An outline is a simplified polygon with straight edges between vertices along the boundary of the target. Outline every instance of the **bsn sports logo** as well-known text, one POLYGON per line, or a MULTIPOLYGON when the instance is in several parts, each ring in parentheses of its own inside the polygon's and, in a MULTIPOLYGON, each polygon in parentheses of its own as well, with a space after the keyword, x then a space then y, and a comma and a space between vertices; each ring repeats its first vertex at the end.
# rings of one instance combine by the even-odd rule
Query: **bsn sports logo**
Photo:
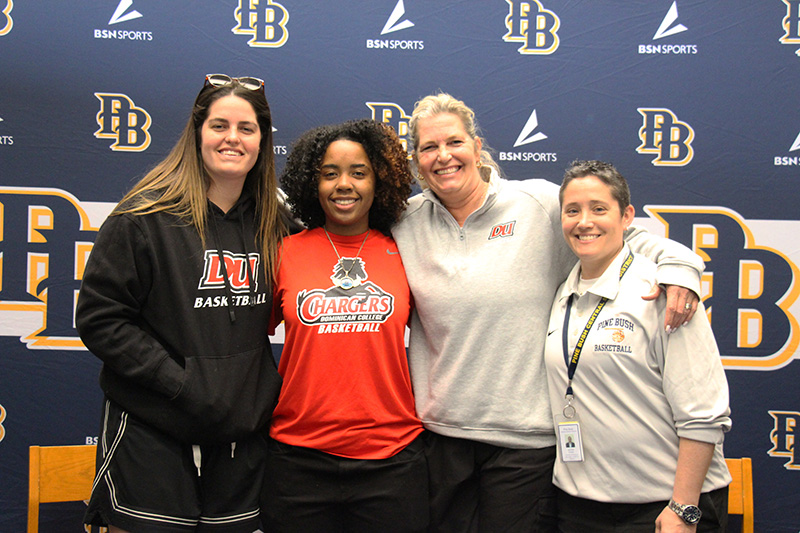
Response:
POLYGON ((31 349, 85 349, 74 328, 74 309, 85 266, 99 227, 99 220, 93 224, 89 213, 73 195, 61 189, 0 187, 0 225, 3 229, 0 245, 0 329, 3 335, 16 336, 31 349))
MULTIPOLYGON (((549 137, 540 131, 536 131, 539 125, 536 108, 531 113, 519 134, 514 144, 515 148, 544 140, 549 137)), ((543 162, 557 162, 557 154, 545 152, 498 152, 498 159, 501 161, 543 162)))
MULTIPOLYGON (((774 166, 796 166, 800 165, 800 156, 774 156, 774 166)), ((794 141, 789 149, 789 152, 800 150, 800 134, 798 134, 794 141)))
MULTIPOLYGON (((371 49, 410 50, 424 50, 424 41, 418 40, 375 39, 374 39, 366 39, 366 48, 371 49)), ((389 17, 386 21, 380 35, 392 33, 414 27, 414 23, 404 17, 405 11, 403 0, 398 1, 389 17)))
MULTIPOLYGON (((149 31, 114 29, 94 29, 94 39, 112 39, 134 41, 153 41, 153 34, 149 31)), ((143 15, 135 9, 131 9, 134 0, 120 0, 114 12, 111 16, 108 22, 109 26, 131 21, 142 17, 143 15)))
MULTIPOLYGON (((654 41, 681 33, 689 29, 682 24, 676 23, 679 17, 678 12, 677 0, 672 3, 672 4, 655 33, 652 39, 654 41)), ((696 44, 641 44, 638 49, 639 54, 698 54, 698 48, 696 44)))
POLYGON ((397 104, 388 102, 366 102, 365 104, 372 112, 371 118, 376 121, 388 124, 393 127, 399 138, 404 149, 410 150, 408 139, 410 116, 406 114, 402 107, 397 104))
MULTIPOLYGON (((273 144, 273 155, 287 155, 288 151, 287 146, 283 145, 273 144)), ((274 144, 274 135, 278 130, 272 125, 273 141, 274 144)))
MULTIPOLYGON (((790 363, 800 345, 800 328, 792 310, 800 294, 800 271, 784 252, 756 243, 754 228, 736 212, 722 207, 645 206, 645 212, 664 225, 666 236, 691 248, 705 261, 706 267, 701 279, 702 295, 719 349, 723 365, 727 368, 755 370, 775 370, 790 363)), ((762 230, 762 235, 771 236, 771 231, 762 230)))
MULTIPOLYGON (((13 145, 14 141, 13 136, 7 135, 0 135, 0 145, 13 145)), ((0 123, 4 122, 4 121, 0 116, 0 123)))
POLYGON ((560 20, 555 13, 545 8, 539 0, 526 1, 506 0, 509 5, 509 12, 505 19, 505 25, 508 31, 503 37, 503 41, 513 43, 522 43, 517 52, 526 55, 530 54, 547 55, 554 53, 560 45, 560 39, 557 32, 560 27, 560 20))
POLYGON ((800 412, 794 411, 767 411, 773 419, 774 426, 770 434, 770 440, 774 446, 768 452, 768 456, 788 459, 783 468, 790 470, 795 470, 800 471, 800 434, 800 412))
POLYGON ((136 10, 133 10, 127 13, 125 12, 133 5, 133 0, 120 0, 120 1, 114 13, 109 20, 108 24, 111 25, 131 20, 142 17, 142 14, 136 10))
MULTIPOLYGON (((787 7, 786 15, 781 22, 785 33, 779 40, 779 43, 791 45, 800 45, 800 0, 783 0, 787 7)), ((800 48, 795 53, 800 57, 800 48)))
POLYGON ((13 27, 13 20, 11 16, 11 12, 13 8, 13 0, 6 0, 6 4, 2 11, 2 17, 0 17, 0 36, 6 35, 10 32, 13 27))
POLYGON ((287 27, 289 19, 289 12, 280 4, 271 0, 240 0, 234 12, 234 18, 238 24, 230 30, 235 34, 249 36, 248 46, 259 48, 276 48, 281 47, 287 42, 289 34, 287 27))
POLYGON ((116 93, 93 93, 101 102, 100 110, 95 117, 99 128, 94 134, 95 138, 106 139, 112 139, 116 141, 109 147, 114 151, 142 152, 150 146, 151 138, 149 131, 152 121, 151 117, 144 109, 137 107, 127 95, 116 93))
POLYGON ((638 108, 637 111, 643 116, 643 124, 639 131, 639 138, 642 144, 635 150, 641 154, 655 154, 656 158, 651 163, 656 166, 686 166, 693 158, 694 153, 692 145, 695 136, 694 131, 690 125, 679 120, 671 110, 664 108, 638 108))

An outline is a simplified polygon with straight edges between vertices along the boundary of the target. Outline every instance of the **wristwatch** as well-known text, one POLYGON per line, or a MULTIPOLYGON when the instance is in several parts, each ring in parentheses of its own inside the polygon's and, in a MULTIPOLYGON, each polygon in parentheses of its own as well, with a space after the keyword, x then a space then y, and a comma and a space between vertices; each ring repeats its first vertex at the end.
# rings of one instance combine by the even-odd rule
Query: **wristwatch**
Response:
POLYGON ((674 512, 688 524, 692 525, 696 524, 700 521, 702 514, 701 510, 696 505, 687 505, 679 504, 672 499, 671 498, 667 507, 674 512))

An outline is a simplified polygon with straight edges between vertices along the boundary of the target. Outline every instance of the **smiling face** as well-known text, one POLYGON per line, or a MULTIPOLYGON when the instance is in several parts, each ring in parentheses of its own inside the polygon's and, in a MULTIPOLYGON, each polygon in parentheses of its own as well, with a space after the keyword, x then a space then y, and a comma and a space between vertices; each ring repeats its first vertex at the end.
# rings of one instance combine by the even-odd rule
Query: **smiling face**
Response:
POLYGON ((634 208, 630 204, 622 211, 618 200, 612 196, 610 187, 596 176, 592 175, 573 179, 568 183, 563 192, 561 219, 564 238, 581 262, 581 276, 585 279, 594 279, 602 274, 622 248, 624 232, 634 219, 634 208))
POLYGON ((211 188, 227 188, 231 183, 241 188, 246 177, 258 158, 262 136, 253 107, 245 100, 233 94, 218 99, 208 108, 208 115, 202 126, 201 133, 201 154, 205 168, 211 179, 211 188))
POLYGON ((483 186, 483 181, 480 175, 477 164, 480 159, 481 142, 479 138, 473 138, 467 133, 461 120, 457 115, 450 113, 442 113, 420 120, 417 125, 419 143, 414 155, 420 173, 435 194, 446 204, 458 204, 468 198, 483 186))
POLYGON ((320 203, 326 217, 325 227, 329 232, 341 235, 356 235, 366 232, 369 227, 369 211, 374 199, 375 185, 375 174, 369 159, 361 143, 341 139, 333 142, 329 145, 322 159, 318 184, 318 194, 320 203))

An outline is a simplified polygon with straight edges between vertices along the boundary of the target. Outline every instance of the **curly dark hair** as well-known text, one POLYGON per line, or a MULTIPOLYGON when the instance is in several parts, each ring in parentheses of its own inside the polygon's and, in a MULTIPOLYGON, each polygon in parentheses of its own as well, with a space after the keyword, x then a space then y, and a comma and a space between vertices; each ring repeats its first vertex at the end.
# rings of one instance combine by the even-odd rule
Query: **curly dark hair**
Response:
POLYGON ((406 207, 413 180, 409 165, 408 156, 392 126, 369 119, 347 121, 341 124, 321 126, 307 131, 293 144, 280 180, 281 186, 288 198, 293 214, 304 222, 309 229, 324 226, 326 218, 318 197, 318 185, 322 160, 329 145, 336 140, 347 140, 359 143, 364 148, 375 173, 375 184, 374 199, 369 212, 369 227, 389 235, 391 227, 399 218, 406 207))

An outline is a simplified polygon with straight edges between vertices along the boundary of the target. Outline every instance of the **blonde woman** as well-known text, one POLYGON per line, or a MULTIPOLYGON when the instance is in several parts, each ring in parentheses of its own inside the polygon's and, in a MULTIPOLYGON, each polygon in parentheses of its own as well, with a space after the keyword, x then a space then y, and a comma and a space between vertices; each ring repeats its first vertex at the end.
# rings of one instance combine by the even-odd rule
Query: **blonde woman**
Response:
MULTIPOLYGON (((552 296, 575 262, 575 256, 561 238, 557 185, 543 180, 510 181, 502 178, 478 132, 473 110, 449 94, 435 94, 418 101, 409 124, 415 164, 425 191, 410 200, 408 209, 393 230, 415 301, 409 345, 410 367, 418 414, 429 433, 428 450, 433 531, 554 531, 556 518, 555 493, 551 480, 555 449, 555 437, 548 399, 543 353, 552 296)), ((659 283, 686 286, 698 291, 702 260, 679 244, 636 230, 626 236, 631 245, 659 262, 659 283)), ((675 286, 668 291, 675 294, 665 324, 674 329, 690 318, 698 297, 690 290, 675 286)))

